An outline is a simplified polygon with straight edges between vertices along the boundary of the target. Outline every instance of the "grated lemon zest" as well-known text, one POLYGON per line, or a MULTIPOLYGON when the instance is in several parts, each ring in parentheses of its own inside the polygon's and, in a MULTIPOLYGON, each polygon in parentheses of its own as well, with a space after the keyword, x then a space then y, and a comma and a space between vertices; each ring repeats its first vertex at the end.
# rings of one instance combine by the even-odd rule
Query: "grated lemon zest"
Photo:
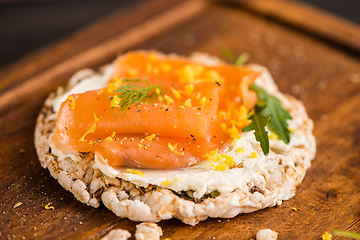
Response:
POLYGON ((154 134, 149 135, 151 136, 146 136, 145 139, 146 140, 150 141, 154 139, 155 137, 156 139, 156 134, 152 133, 154 134))
POLYGON ((190 96, 193 92, 194 88, 194 84, 188 84, 184 86, 183 94, 187 96, 190 96))
POLYGON ((329 232, 324 232, 324 234, 322 234, 321 238, 322 236, 322 240, 332 240, 332 234, 328 233, 329 232))
POLYGON ((56 209, 52 206, 49 206, 53 203, 49 203, 43 207, 47 210, 51 210, 49 209, 53 210, 56 209))
POLYGON ((171 152, 175 153, 175 154, 180 156, 184 156, 184 152, 179 152, 175 149, 177 148, 177 143, 173 145, 172 146, 170 142, 169 141, 168 146, 171 151, 171 152))
POLYGON ((110 104, 111 109, 116 108, 114 107, 119 107, 120 101, 121 103, 121 98, 119 98, 116 94, 111 101, 110 104))
POLYGON ((74 110, 75 106, 75 100, 73 96, 69 95, 68 98, 70 109, 70 110, 74 110))
POLYGON ((164 186, 168 186, 169 184, 173 183, 173 180, 165 180, 167 181, 163 181, 162 183, 164 186))
POLYGON ((199 83, 203 81, 199 78, 203 71, 204 71, 204 67, 200 65, 187 65, 185 66, 177 71, 176 70, 176 75, 179 77, 180 81, 181 84, 190 83, 199 83))
POLYGON ((174 103, 174 100, 170 97, 166 95, 164 95, 164 99, 167 104, 171 104, 174 103))
POLYGON ((117 76, 112 79, 111 80, 108 85, 107 90, 108 93, 110 93, 119 88, 122 84, 122 79, 117 76))
POLYGON ((143 145, 139 143, 138 145, 138 149, 140 149, 144 146, 143 145))
POLYGON ((288 127, 288 130, 291 132, 296 132, 297 130, 298 129, 288 127))
POLYGON ((101 120, 97 118, 95 112, 94 114, 94 119, 95 121, 92 127, 79 139, 79 142, 86 141, 85 139, 86 135, 89 135, 87 134, 91 133, 95 132, 96 128, 96 125, 98 121, 99 121, 101 120))
POLYGON ((210 163, 211 166, 215 168, 216 171, 225 171, 227 167, 232 168, 235 164, 233 157, 228 155, 229 154, 219 153, 217 148, 216 150, 215 150, 211 151, 211 152, 204 155, 203 156, 202 158, 208 159, 210 163))
POLYGON ((206 97, 202 97, 199 102, 202 108, 203 106, 204 108, 205 103, 207 102, 207 98, 206 97))
POLYGON ((258 157, 256 152, 251 152, 250 158, 257 158, 258 157))
POLYGON ((275 133, 271 133, 273 134, 269 134, 268 138, 269 136, 269 139, 273 140, 277 140, 278 139, 278 135, 275 133))
POLYGON ((140 172, 139 170, 131 169, 126 169, 126 173, 129 173, 141 176, 142 177, 144 177, 144 172, 140 172))
POLYGON ((133 68, 130 68, 127 73, 128 73, 131 78, 133 78, 137 76, 138 74, 138 70, 133 68))
POLYGON ((178 91, 173 88, 171 88, 171 90, 176 100, 177 99, 181 99, 181 95, 179 91, 178 91))
POLYGON ((208 70, 207 72, 206 70, 203 78, 204 83, 205 82, 215 82, 224 83, 225 81, 225 79, 221 76, 220 75, 216 70, 208 70))
POLYGON ((245 152, 245 148, 243 147, 239 147, 234 150, 239 153, 244 153, 245 152))
POLYGON ((111 136, 106 137, 105 140, 109 142, 113 141, 113 137, 114 138, 116 134, 114 130, 112 134, 111 135, 111 136))
POLYGON ((191 107, 192 107, 191 99, 188 99, 184 102, 183 106, 188 108, 191 107))
POLYGON ((160 64, 160 68, 163 72, 167 73, 171 71, 171 65, 166 63, 162 63, 160 64))

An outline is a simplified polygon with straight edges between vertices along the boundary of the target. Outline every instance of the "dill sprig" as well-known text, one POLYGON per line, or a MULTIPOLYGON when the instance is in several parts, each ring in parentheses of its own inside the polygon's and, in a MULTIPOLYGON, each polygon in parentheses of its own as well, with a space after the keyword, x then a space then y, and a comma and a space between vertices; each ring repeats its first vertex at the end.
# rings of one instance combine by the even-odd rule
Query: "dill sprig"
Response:
POLYGON ((117 96, 121 99, 119 105, 120 109, 115 118, 121 113, 122 113, 126 110, 127 113, 129 106, 138 104, 141 102, 145 103, 149 101, 154 102, 158 96, 163 94, 163 89, 162 91, 161 85, 154 85, 150 84, 144 75, 144 79, 137 78, 131 79, 121 79, 124 85, 113 91, 119 93, 117 96))

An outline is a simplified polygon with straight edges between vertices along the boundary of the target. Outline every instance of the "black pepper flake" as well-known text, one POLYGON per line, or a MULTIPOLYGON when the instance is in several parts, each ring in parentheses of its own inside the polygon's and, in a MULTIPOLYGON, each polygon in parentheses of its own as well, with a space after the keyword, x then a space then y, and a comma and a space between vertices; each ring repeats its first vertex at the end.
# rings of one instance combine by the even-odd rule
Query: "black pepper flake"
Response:
POLYGON ((212 101, 212 98, 210 98, 209 101, 212 101))
POLYGON ((69 130, 68 127, 66 127, 64 128, 68 131, 69 130))
POLYGON ((198 110, 203 110, 200 108, 198 108, 198 110))
POLYGON ((168 111, 170 109, 166 108, 165 111, 168 111))
POLYGON ((190 134, 191 137, 194 137, 194 135, 190 134))
POLYGON ((194 144, 196 141, 196 139, 194 138, 192 140, 194 144))
POLYGON ((213 137, 216 138, 216 136, 213 137))
POLYGON ((219 86, 221 86, 221 84, 220 83, 216 81, 215 83, 219 86))
POLYGON ((137 110, 138 113, 142 112, 140 111, 142 110, 137 110))
POLYGON ((99 98, 96 98, 96 100, 99 100, 99 98))

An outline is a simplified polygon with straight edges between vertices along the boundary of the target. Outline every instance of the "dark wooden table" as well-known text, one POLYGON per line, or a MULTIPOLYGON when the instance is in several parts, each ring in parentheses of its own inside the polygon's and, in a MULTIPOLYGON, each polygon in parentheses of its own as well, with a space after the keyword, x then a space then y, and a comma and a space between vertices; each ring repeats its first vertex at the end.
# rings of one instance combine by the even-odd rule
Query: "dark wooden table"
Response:
POLYGON ((43 47, 0 71, 0 239, 98 239, 114 228, 128 229, 133 235, 137 223, 117 217, 103 206, 95 209, 79 202, 59 185, 39 163, 34 149, 33 136, 36 118, 46 96, 60 84, 64 84, 76 70, 86 67, 98 67, 113 60, 118 53, 133 49, 156 49, 163 52, 187 55, 195 51, 201 51, 220 56, 220 50, 225 47, 237 54, 248 52, 251 57, 250 62, 257 63, 267 66, 282 91, 304 101, 308 112, 315 124, 315 133, 318 144, 318 153, 302 184, 298 187, 296 196, 279 206, 248 214, 244 214, 232 219, 209 219, 192 227, 175 220, 163 221, 159 223, 164 232, 163 239, 252 239, 260 228, 271 228, 279 233, 279 239, 320 239, 322 232, 337 229, 360 232, 360 28, 297 2, 274 0, 260 1, 173 1, 151 0, 122 10, 80 30, 66 39, 43 47), (52 203, 53 210, 43 209, 48 203, 52 203))

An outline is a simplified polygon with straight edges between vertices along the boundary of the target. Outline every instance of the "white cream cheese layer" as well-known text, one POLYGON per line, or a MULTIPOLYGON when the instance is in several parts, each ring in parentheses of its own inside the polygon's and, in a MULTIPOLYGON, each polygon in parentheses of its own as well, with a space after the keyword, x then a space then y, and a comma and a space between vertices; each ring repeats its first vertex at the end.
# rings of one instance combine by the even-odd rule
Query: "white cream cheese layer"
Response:
MULTIPOLYGON (((175 191, 193 191, 193 196, 198 199, 205 195, 217 190, 220 194, 232 192, 236 189, 246 188, 248 184, 256 183, 256 186, 265 188, 266 182, 264 172, 269 173, 279 172, 284 170, 284 166, 279 162, 281 155, 272 152, 267 156, 264 155, 255 139, 252 131, 247 133, 242 133, 240 138, 233 142, 229 149, 225 153, 234 158, 237 167, 223 171, 216 171, 208 160, 203 160, 200 164, 186 168, 171 170, 136 169, 143 174, 136 174, 127 172, 127 168, 114 168, 106 164, 106 159, 98 159, 96 154, 94 167, 100 170, 107 176, 113 178, 117 177, 131 182, 139 186, 146 187, 150 184, 155 185, 175 191)), ((62 101, 65 101, 68 95, 103 88, 111 77, 113 73, 113 67, 109 64, 102 75, 96 74, 84 79, 73 87, 71 90, 59 96, 54 99, 54 112, 58 111, 62 101)), ((282 141, 275 138, 270 140, 270 147, 277 150, 286 151, 291 147, 307 144, 304 136, 295 131, 302 123, 296 119, 289 120, 289 125, 292 130, 290 144, 286 145, 282 141)), ((75 161, 79 159, 73 151, 69 151, 65 149, 58 149, 50 136, 49 143, 53 153, 59 157, 59 159, 69 157, 75 161)), ((257 70, 261 70, 262 74, 256 81, 261 86, 261 79, 271 77, 265 68, 253 66, 257 70)), ((275 91, 276 86, 272 86, 271 90, 275 91)), ((282 184, 280 179, 277 184, 282 184)), ((274 179, 275 183, 278 180, 274 179)), ((268 130, 271 135, 272 133, 268 130)))

